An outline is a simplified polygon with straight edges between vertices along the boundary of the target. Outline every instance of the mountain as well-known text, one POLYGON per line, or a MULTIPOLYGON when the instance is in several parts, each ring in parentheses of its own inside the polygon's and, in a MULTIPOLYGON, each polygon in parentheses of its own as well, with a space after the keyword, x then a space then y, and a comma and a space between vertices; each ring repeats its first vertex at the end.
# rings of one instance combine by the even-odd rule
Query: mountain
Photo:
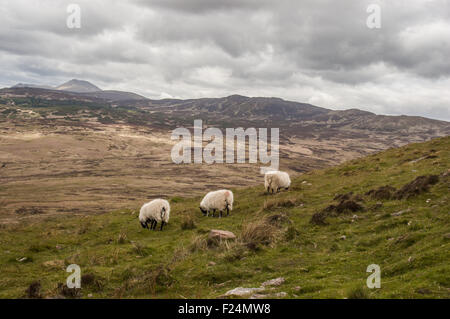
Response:
POLYGON ((67 91, 79 93, 83 93, 100 91, 102 90, 93 84, 87 81, 81 80, 73 79, 60 85, 55 88, 57 90, 67 91))
POLYGON ((24 83, 19 83, 15 85, 10 88, 36 88, 49 89, 53 89, 53 87, 45 85, 32 84, 24 83))
MULTIPOLYGON (((82 99, 89 98, 104 100, 112 102, 122 101, 140 101, 147 100, 147 98, 136 93, 114 90, 102 90, 91 82, 83 80, 73 79, 55 87, 33 84, 29 84, 19 83, 11 87, 10 89, 16 89, 16 92, 20 94, 24 93, 24 91, 17 91, 17 89, 44 89, 49 91, 28 91, 27 95, 41 96, 47 98, 54 98, 58 99, 58 93, 55 91, 63 91, 72 95, 74 99, 79 99, 75 95, 80 94, 82 99)), ((67 95, 60 95, 61 99, 67 99, 67 95)))
POLYGON ((191 121, 195 118, 207 120, 209 125, 224 126, 229 125, 247 127, 280 127, 284 133, 301 136, 314 136, 322 138, 333 137, 340 137, 344 138, 349 134, 354 135, 369 136, 374 133, 380 133, 394 136, 411 137, 410 142, 433 137, 450 135, 450 122, 435 120, 417 116, 391 116, 379 115, 366 111, 356 109, 340 110, 332 110, 304 103, 283 100, 279 98, 267 97, 248 97, 237 95, 232 95, 224 98, 209 98, 182 100, 167 99, 163 100, 136 101, 135 106, 150 109, 154 112, 161 112, 179 120, 178 125, 185 121, 191 121))
POLYGON ((277 120, 305 119, 329 112, 330 110, 309 104, 297 102, 287 101, 280 98, 268 97, 249 97, 237 95, 233 95, 223 98, 209 98, 182 100, 174 100, 171 106, 182 112, 188 111, 193 114, 208 114, 215 113, 232 118, 239 118, 249 120, 272 119, 277 120))
POLYGON ((312 137, 320 139, 329 138, 372 138, 375 133, 379 135, 381 145, 389 144, 393 141, 403 141, 397 147, 405 143, 422 141, 435 137, 450 135, 450 123, 416 116, 386 116, 356 109, 340 110, 332 110, 305 103, 289 101, 273 97, 250 97, 235 95, 219 98, 207 98, 182 100, 176 99, 151 100, 135 93, 110 90, 102 90, 86 81, 72 80, 59 86, 60 90, 51 90, 38 88, 18 87, 0 89, 0 97, 34 97, 33 104, 44 100, 53 105, 62 107, 69 100, 99 103, 105 107, 114 105, 129 109, 134 108, 138 113, 127 112, 126 118, 122 118, 124 114, 116 115, 115 121, 125 121, 132 124, 145 123, 156 123, 167 128, 192 125, 194 119, 203 119, 207 125, 221 127, 279 127, 285 136, 312 137), (95 90, 81 93, 65 90, 95 90))

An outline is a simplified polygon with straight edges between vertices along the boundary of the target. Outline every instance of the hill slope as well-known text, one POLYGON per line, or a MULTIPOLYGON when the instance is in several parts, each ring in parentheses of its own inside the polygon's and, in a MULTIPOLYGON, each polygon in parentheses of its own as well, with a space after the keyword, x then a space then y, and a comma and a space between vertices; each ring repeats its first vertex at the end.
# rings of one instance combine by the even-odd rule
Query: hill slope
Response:
POLYGON ((17 83, 17 84, 11 87, 12 88, 33 88, 50 89, 54 89, 50 86, 35 84, 21 83, 17 83))
POLYGON ((450 298, 450 231, 449 200, 450 136, 419 144, 411 144, 398 149, 392 149, 328 169, 311 172, 293 180, 291 190, 275 195, 266 195, 261 187, 235 189, 235 207, 230 217, 220 219, 203 217, 198 209, 199 198, 171 198, 172 211, 169 225, 161 232, 142 229, 137 220, 139 202, 132 208, 96 216, 76 217, 50 217, 42 221, 24 216, 18 225, 5 225, 0 233, 1 264, 0 297, 22 297, 30 283, 40 279, 43 296, 54 296, 61 293, 56 286, 69 275, 65 271, 66 266, 73 263, 80 264, 84 278, 81 294, 85 297, 91 292, 94 297, 215 298, 236 287, 259 287, 263 281, 283 276, 287 281, 262 295, 286 292, 285 298, 343 298, 352 297, 379 298, 450 298), (431 174, 439 175, 439 181, 431 185, 424 193, 408 197, 416 188, 401 188, 418 177, 431 174), (236 242, 214 244, 205 240, 209 229, 231 230, 239 237, 236 242), (381 266, 381 289, 366 289, 366 267, 372 263, 381 266), (375 199, 365 193, 388 184, 398 190, 390 199, 375 199), (346 207, 358 210, 339 213, 336 194, 343 194, 353 192, 349 199, 358 203, 346 207), (324 225, 311 223, 311 219, 317 212, 328 212, 324 225))
MULTIPOLYGON (((279 98, 249 97, 234 95, 222 98, 209 98, 182 100, 171 99, 151 100, 135 93, 119 91, 95 89, 91 92, 77 93, 73 89, 63 90, 49 90, 37 88, 18 87, 12 88, 0 89, 0 103, 35 108, 51 107, 58 111, 75 113, 81 109, 89 109, 89 103, 95 103, 97 111, 104 113, 110 113, 112 106, 127 110, 128 115, 118 114, 108 114, 112 121, 130 124, 156 125, 171 129, 178 127, 192 126, 194 119, 202 119, 205 125, 223 128, 240 127, 265 127, 280 128, 281 139, 294 136, 302 138, 323 140, 331 138, 346 139, 367 139, 380 145, 399 146, 408 143, 422 141, 437 137, 450 135, 450 122, 415 116, 386 116, 356 109, 342 110, 332 110, 298 102, 288 101, 279 98), (77 104, 76 109, 66 107, 72 101, 84 101, 86 105, 77 104)), ((76 81, 90 83, 85 81, 71 80, 76 81)))

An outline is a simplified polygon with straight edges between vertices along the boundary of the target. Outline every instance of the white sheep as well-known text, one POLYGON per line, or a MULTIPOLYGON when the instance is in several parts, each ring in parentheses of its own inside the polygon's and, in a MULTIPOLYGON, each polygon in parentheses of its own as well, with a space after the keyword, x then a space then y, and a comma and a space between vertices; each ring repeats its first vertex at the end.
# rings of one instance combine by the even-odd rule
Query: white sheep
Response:
POLYGON ((219 212, 219 216, 222 217, 222 212, 226 211, 228 216, 233 207, 233 201, 234 199, 232 191, 224 189, 220 190, 214 191, 207 193, 203 199, 200 204, 200 209, 205 216, 208 216, 210 211, 213 211, 213 218, 217 209, 219 212))
POLYGON ((265 183, 264 184, 265 188, 269 194, 271 190, 272 194, 275 192, 276 193, 282 188, 287 189, 285 190, 289 189, 291 182, 290 178, 288 173, 280 171, 269 171, 265 174, 264 179, 265 183))
POLYGON ((143 228, 152 229, 154 230, 156 228, 157 222, 161 222, 160 230, 164 229, 163 228, 164 224, 168 223, 170 214, 170 206, 168 201, 163 199, 155 199, 145 204, 141 207, 139 216, 139 220, 143 228))

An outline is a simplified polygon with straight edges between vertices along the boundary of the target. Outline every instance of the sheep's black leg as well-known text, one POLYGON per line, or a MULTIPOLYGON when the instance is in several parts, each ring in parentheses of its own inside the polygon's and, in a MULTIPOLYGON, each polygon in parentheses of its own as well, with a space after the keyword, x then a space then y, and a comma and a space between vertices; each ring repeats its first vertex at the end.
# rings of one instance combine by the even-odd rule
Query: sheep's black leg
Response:
POLYGON ((162 231, 163 227, 165 223, 164 221, 161 221, 160 231, 162 231))
POLYGON ((267 193, 271 194, 270 193, 270 187, 267 187, 267 193))
POLYGON ((228 205, 226 209, 227 211, 227 217, 229 214, 229 209, 228 205))
POLYGON ((213 215, 211 216, 215 217, 216 209, 213 209, 213 215))

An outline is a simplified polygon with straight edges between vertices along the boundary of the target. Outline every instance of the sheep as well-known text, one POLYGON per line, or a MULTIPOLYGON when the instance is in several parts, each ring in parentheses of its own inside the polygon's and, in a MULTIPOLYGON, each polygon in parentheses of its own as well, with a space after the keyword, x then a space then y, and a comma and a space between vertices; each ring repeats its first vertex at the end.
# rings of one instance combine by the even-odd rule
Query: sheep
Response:
POLYGON ((291 182, 290 178, 288 174, 288 173, 280 171, 269 171, 265 174, 264 179, 265 181, 264 186, 268 193, 272 192, 272 195, 275 191, 276 194, 281 188, 288 190, 290 186, 291 182))
POLYGON ((234 199, 232 191, 224 189, 220 190, 214 191, 207 193, 203 199, 200 204, 200 209, 204 216, 208 216, 210 211, 213 211, 213 218, 217 209, 219 212, 219 216, 222 217, 222 212, 226 210, 228 216, 233 207, 233 201, 234 199))
POLYGON ((170 206, 168 201, 163 199, 155 199, 143 205, 140 210, 139 216, 139 220, 142 227, 151 230, 156 228, 157 222, 161 222, 160 230, 162 231, 164 224, 168 223, 170 214, 170 206))

